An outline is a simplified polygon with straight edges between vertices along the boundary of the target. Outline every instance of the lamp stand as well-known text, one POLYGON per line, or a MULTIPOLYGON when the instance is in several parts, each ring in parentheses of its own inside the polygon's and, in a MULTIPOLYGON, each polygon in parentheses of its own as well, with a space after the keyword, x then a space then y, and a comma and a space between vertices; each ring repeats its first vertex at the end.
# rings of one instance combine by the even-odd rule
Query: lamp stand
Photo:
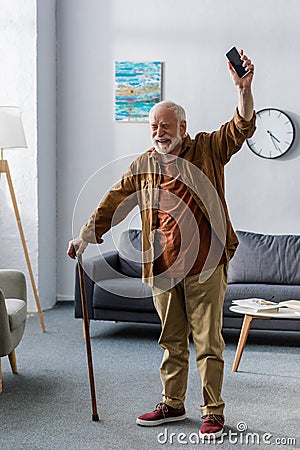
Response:
MULTIPOLYGON (((9 168, 8 161, 1 158, 0 161, 0 174, 5 172, 7 179, 8 183, 11 197, 13 205, 18 227, 21 239, 27 265, 34 295, 42 330, 44 332, 46 331, 44 322, 41 308, 35 282, 34 280, 33 273, 30 261, 27 247, 21 221, 17 203, 11 178, 9 168)), ((1 157, 3 157, 3 153, 1 150, 1 157)))

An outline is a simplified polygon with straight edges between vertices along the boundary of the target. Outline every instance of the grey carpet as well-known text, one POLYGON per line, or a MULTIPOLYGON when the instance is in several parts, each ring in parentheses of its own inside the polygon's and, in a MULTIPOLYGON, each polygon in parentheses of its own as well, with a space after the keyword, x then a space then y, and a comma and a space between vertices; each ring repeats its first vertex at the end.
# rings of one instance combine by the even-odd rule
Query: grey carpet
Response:
MULTIPOLYGON (((37 315, 28 319, 24 337, 17 350, 19 375, 12 375, 7 358, 2 358, 3 376, 3 392, 0 396, 0 449, 11 450, 74 449, 83 450, 98 449, 143 450, 165 448, 202 448, 208 444, 197 444, 196 437, 200 423, 199 404, 201 400, 193 346, 191 344, 191 359, 186 408, 188 417, 185 421, 152 428, 139 427, 135 423, 136 416, 153 408, 160 401, 161 389, 159 370, 162 353, 156 342, 159 335, 159 326, 152 325, 99 322, 91 324, 92 345, 98 406, 100 422, 92 422, 87 368, 81 321, 73 319, 73 304, 63 303, 44 313, 47 332, 42 334, 37 315)), ((224 398, 226 402, 226 432, 232 434, 223 443, 217 442, 222 449, 247 448, 256 449, 269 448, 300 448, 300 382, 299 333, 251 332, 237 373, 231 372, 238 336, 238 332, 226 330, 224 334, 226 343, 225 360, 224 398), (246 432, 237 432, 237 424, 248 426, 246 432), (270 444, 263 442, 265 432, 272 436, 266 438, 270 444)))

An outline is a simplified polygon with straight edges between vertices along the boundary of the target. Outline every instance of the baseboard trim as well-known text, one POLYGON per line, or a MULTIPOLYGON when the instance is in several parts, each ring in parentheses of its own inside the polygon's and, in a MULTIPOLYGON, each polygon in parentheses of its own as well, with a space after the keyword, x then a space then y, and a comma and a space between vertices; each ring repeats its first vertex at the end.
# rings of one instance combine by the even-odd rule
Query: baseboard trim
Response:
POLYGON ((57 302, 65 302, 70 301, 74 302, 74 296, 69 295, 65 295, 57 294, 56 299, 57 302))

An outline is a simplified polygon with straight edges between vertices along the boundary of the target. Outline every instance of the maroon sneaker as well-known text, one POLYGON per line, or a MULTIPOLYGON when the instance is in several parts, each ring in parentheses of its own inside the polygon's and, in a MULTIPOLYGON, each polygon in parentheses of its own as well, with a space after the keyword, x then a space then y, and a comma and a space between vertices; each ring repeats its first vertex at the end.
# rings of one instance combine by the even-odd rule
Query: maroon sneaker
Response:
POLYGON ((202 439, 208 438, 216 438, 221 437, 224 431, 224 416, 222 415, 210 414, 202 417, 204 421, 200 428, 199 434, 202 439))
POLYGON ((164 423, 184 420, 186 416, 184 407, 178 409, 171 407, 165 403, 161 402, 156 405, 156 409, 152 412, 146 413, 140 416, 136 420, 136 424, 144 426, 156 426, 164 423))

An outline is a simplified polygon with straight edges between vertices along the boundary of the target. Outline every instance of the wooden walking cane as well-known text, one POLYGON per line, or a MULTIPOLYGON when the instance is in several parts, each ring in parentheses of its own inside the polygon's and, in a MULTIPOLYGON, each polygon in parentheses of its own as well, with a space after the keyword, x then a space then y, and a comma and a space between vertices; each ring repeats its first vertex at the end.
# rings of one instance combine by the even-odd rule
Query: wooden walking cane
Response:
POLYGON ((99 418, 97 410, 97 406, 95 388, 94 376, 92 356, 89 327, 88 311, 87 307, 85 285, 84 276, 84 272, 82 264, 82 257, 80 254, 77 258, 78 262, 78 269, 80 288, 81 299, 83 319, 83 323, 85 335, 86 349, 88 364, 89 377, 90 385, 91 398, 92 402, 92 421, 99 421, 99 418))

